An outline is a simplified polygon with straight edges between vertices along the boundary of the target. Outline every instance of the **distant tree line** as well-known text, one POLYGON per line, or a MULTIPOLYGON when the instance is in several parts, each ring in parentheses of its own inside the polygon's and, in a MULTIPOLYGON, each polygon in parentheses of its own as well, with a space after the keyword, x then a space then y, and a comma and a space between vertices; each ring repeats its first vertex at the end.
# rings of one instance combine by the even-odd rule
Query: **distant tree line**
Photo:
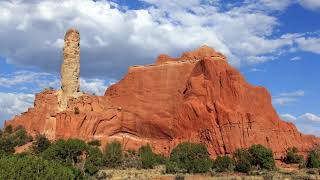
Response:
MULTIPOLYGON (((132 150, 124 151, 120 142, 112 141, 102 148, 100 141, 96 140, 88 142, 77 139, 58 140, 54 142, 50 142, 44 135, 38 135, 33 139, 22 126, 15 128, 11 126, 7 126, 2 130, 0 130, 0 179, 72 179, 105 178, 103 173, 98 173, 101 169, 108 168, 129 168, 146 169, 153 168, 157 165, 164 165, 166 169, 166 173, 196 173, 217 172, 230 172, 235 171, 245 173, 255 170, 271 170, 275 169, 275 162, 272 150, 261 145, 253 145, 248 148, 237 149, 232 155, 219 156, 214 160, 211 159, 207 149, 205 145, 186 142, 178 144, 171 152, 169 157, 154 153, 150 145, 141 146, 138 151, 132 150), (27 151, 22 153, 15 153, 15 147, 23 145, 32 142, 31 148, 27 151)), ((316 168, 320 167, 320 148, 316 148, 310 152, 306 159, 299 155, 297 148, 293 147, 287 150, 286 157, 282 160, 286 163, 297 163, 301 167, 316 168)))

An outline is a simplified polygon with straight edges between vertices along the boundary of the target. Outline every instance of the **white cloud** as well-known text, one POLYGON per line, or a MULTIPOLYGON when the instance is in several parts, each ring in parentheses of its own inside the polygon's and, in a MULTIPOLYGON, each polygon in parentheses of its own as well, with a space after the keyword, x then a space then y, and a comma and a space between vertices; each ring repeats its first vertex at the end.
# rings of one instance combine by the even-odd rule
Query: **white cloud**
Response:
POLYGON ((34 80, 39 78, 42 76, 47 76, 50 74, 46 73, 39 73, 28 71, 17 71, 12 74, 4 74, 0 75, 0 86, 5 87, 11 87, 20 84, 25 83, 34 82, 34 80))
POLYGON ((318 0, 299 0, 299 3, 304 7, 308 9, 315 10, 316 10, 320 9, 320 1, 318 0))
POLYGON ((273 0, 260 0, 264 5, 274 10, 283 10, 287 8, 292 2, 291 0, 281 0, 277 1, 273 0))
POLYGON ((312 134, 316 135, 320 137, 320 116, 316 115, 312 113, 306 113, 297 117, 293 115, 289 114, 283 114, 279 116, 284 120, 291 122, 292 122, 296 125, 299 130, 300 131, 306 134, 312 134))
POLYGON ((298 90, 296 91, 290 92, 280 93, 280 96, 285 97, 301 97, 305 95, 305 92, 302 90, 298 90))
POLYGON ((320 38, 311 37, 307 38, 303 37, 299 37, 301 38, 296 39, 296 41, 298 45, 301 50, 315 53, 320 54, 320 38))
POLYGON ((293 122, 297 120, 298 119, 294 116, 290 114, 281 114, 280 117, 284 120, 291 122, 293 122))
POLYGON ((320 117, 314 114, 310 113, 306 113, 298 117, 298 119, 301 119, 309 121, 313 121, 320 122, 320 117))
POLYGON ((296 102, 297 100, 296 98, 286 97, 275 97, 272 99, 272 103, 275 105, 286 105, 293 102, 296 102))
POLYGON ((56 88, 60 87, 60 81, 53 75, 49 73, 40 72, 26 71, 16 71, 16 72, 8 74, 0 74, 0 87, 5 88, 11 88, 23 90, 27 90, 28 93, 34 93, 40 91, 45 88, 51 87, 56 88))
POLYGON ((5 120, 11 118, 15 115, 19 114, 26 111, 29 107, 33 107, 34 96, 33 94, 15 93, 10 93, 0 92, 0 120, 5 120))
POLYGON ((50 0, 41 0, 27 1, 0 1, 0 26, 0 55, 6 58, 7 62, 27 67, 37 67, 46 72, 55 73, 59 72, 62 55, 61 50, 63 43, 63 37, 66 30, 71 27, 79 29, 81 36, 81 63, 86 65, 82 67, 82 77, 90 78, 105 77, 118 79, 126 71, 128 66, 138 64, 152 63, 158 54, 165 53, 176 56, 183 51, 190 50, 204 44, 211 46, 227 55, 232 65, 260 63, 276 59, 285 49, 294 45, 296 37, 290 34, 274 38, 270 38, 280 23, 276 17, 268 11, 284 9, 290 4, 288 0, 280 1, 263 0, 257 1, 251 1, 222 10, 218 0, 209 1, 191 0, 184 1, 176 0, 144 0, 152 5, 144 9, 134 10, 128 10, 114 3, 107 1, 75 0, 58 1, 50 0))
POLYGON ((293 57, 289 60, 292 61, 297 61, 301 60, 301 57, 296 56, 294 57, 293 57))
POLYGON ((251 68, 250 71, 253 72, 266 72, 266 70, 257 68, 251 68))
POLYGON ((281 0, 277 1, 273 0, 246 0, 245 3, 247 5, 246 9, 254 10, 267 11, 265 10, 272 11, 281 11, 285 10, 288 6, 292 4, 294 2, 291 0, 281 0))
MULTIPOLYGON (((17 71, 10 74, 3 75, 5 74, 0 75, 0 88, 11 88, 18 89, 24 92, 33 93, 41 91, 46 88, 51 87, 55 89, 60 89, 61 84, 60 83, 60 78, 52 74, 48 73, 28 71, 17 71)), ((107 84, 105 80, 94 78, 96 79, 80 78, 80 85, 81 91, 98 95, 103 95, 108 86, 110 86, 116 80, 110 80, 107 84)))
POLYGON ((98 95, 104 95, 104 93, 108 86, 112 85, 115 82, 111 81, 107 84, 106 84, 104 80, 98 79, 85 79, 81 78, 80 81, 80 85, 81 91, 88 93, 90 93, 98 95))
POLYGON ((286 105, 290 103, 295 102, 298 100, 298 97, 303 97, 305 94, 306 93, 302 90, 296 90, 298 91, 289 92, 279 93, 281 94, 272 97, 272 103, 275 105, 286 105))

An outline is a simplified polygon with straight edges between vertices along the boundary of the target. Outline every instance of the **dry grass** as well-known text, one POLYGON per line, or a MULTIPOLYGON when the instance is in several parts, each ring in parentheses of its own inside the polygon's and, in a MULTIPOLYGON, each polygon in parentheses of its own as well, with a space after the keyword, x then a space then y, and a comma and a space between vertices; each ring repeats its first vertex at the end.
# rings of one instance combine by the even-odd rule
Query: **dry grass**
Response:
POLYGON ((153 169, 140 169, 130 168, 122 170, 123 169, 108 169, 104 170, 107 174, 111 174, 112 176, 111 180, 121 180, 125 179, 136 180, 153 179, 161 177, 168 176, 163 173, 165 169, 164 166, 158 166, 153 169))
MULTIPOLYGON (((310 180, 320 180, 319 169, 303 169, 293 168, 280 168, 276 171, 263 171, 256 174, 247 175, 239 173, 220 173, 212 175, 208 174, 195 174, 197 175, 189 174, 183 174, 186 180, 310 180), (317 173, 315 174, 310 174, 310 171, 317 173)), ((110 179, 115 180, 122 180, 126 179, 131 180, 144 180, 148 179, 153 180, 175 180, 176 174, 164 174, 165 169, 164 166, 158 166, 153 169, 138 169, 132 168, 121 170, 123 169, 107 169, 103 171, 112 176, 110 179)))

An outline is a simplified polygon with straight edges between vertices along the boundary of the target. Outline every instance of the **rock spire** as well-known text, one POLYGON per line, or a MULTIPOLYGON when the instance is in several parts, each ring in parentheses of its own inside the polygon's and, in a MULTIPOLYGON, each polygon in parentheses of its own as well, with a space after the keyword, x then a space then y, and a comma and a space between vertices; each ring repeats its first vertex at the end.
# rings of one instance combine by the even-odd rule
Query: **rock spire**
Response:
POLYGON ((63 57, 63 62, 61 68, 61 88, 62 90, 60 106, 61 109, 66 109, 68 100, 69 98, 74 96, 78 94, 80 87, 80 80, 79 82, 80 74, 80 36, 79 32, 75 29, 70 29, 66 32, 64 40, 63 57))

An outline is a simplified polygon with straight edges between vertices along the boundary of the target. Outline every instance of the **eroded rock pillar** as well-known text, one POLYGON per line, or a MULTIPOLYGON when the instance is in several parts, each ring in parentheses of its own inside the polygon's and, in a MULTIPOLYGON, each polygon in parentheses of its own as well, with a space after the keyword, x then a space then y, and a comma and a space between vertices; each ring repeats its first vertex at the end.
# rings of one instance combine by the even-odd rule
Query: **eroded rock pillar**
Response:
POLYGON ((75 29, 70 29, 66 32, 64 40, 63 57, 63 62, 61 68, 61 81, 62 87, 61 85, 62 92, 61 97, 60 108, 64 110, 67 106, 68 99, 75 96, 79 93, 80 89, 80 82, 79 77, 80 79, 80 36, 79 32, 75 29))

